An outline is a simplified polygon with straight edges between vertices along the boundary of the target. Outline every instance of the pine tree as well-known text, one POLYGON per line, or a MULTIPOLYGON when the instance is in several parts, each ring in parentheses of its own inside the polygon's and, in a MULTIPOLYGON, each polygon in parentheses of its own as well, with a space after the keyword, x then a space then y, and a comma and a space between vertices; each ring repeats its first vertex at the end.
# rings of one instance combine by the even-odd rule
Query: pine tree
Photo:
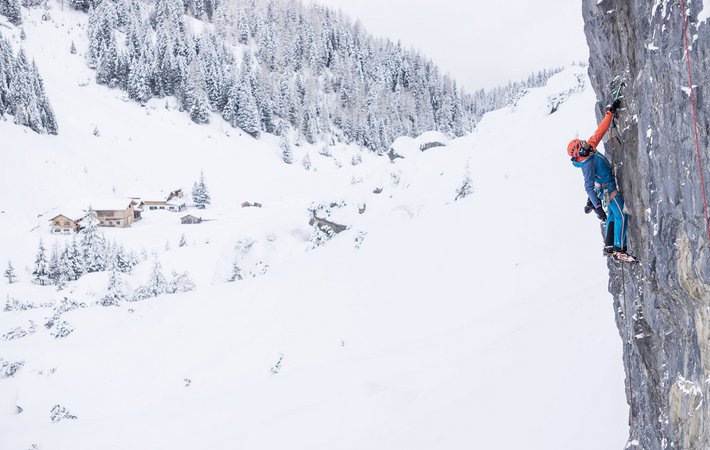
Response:
POLYGON ((287 136, 283 135, 285 136, 281 136, 279 145, 281 149, 282 160, 287 164, 293 164, 294 160, 293 161, 293 156, 287 136))
POLYGON ((126 290, 121 273, 115 269, 110 271, 110 277, 106 295, 98 302, 103 306, 117 306, 126 300, 126 290))
POLYGON ((470 162, 468 162, 466 166, 464 177, 462 184, 456 191, 455 201, 465 198, 473 193, 472 179, 471 177, 470 162))
POLYGON ((59 280, 60 276, 60 255, 57 242, 55 243, 52 248, 51 256, 50 256, 48 264, 47 271, 49 281, 53 284, 57 284, 59 280))
POLYGON ((15 279, 17 278, 15 273, 14 268, 10 260, 9 259, 8 264, 6 269, 4 272, 4 278, 5 276, 8 280, 9 285, 10 284, 14 283, 15 279))
POLYGON ((91 210, 84 220, 85 226, 81 231, 82 240, 80 244, 81 248, 82 260, 86 273, 96 272, 105 270, 107 262, 105 257, 106 251, 106 245, 102 234, 98 230, 98 222, 95 211, 91 210))
POLYGON ((35 267, 33 273, 35 281, 41 285, 47 284, 49 280, 48 265, 46 255, 46 251, 43 244, 42 240, 40 240, 38 251, 35 260, 35 267))
POLYGON ((166 279, 162 271, 162 267, 157 259, 155 259, 150 277, 147 284, 143 288, 144 293, 149 297, 155 297, 162 294, 167 292, 168 288, 168 284, 166 279))
MULTIPOLYGON (((33 61, 31 70, 33 85, 33 89, 37 103, 41 125, 40 129, 49 134, 58 135, 58 128, 54 112, 45 93, 44 84, 34 61, 33 61)), ((37 129, 34 130, 39 132, 37 129)))
POLYGON ((242 44, 247 44, 250 36, 250 32, 248 24, 247 15, 244 10, 240 10, 237 25, 237 30, 238 42, 242 44))
POLYGON ((189 67, 188 76, 184 84, 183 93, 183 102, 184 106, 188 111, 193 122, 200 124, 204 124, 209 122, 210 115, 208 98, 204 88, 206 88, 205 79, 199 60, 194 56, 189 67))
POLYGON ((72 240, 71 245, 67 247, 67 257, 69 264, 71 270, 68 271, 69 276, 69 280, 76 280, 78 279, 87 272, 81 248, 75 237, 73 237, 72 240))
POLYGON ((59 290, 63 289, 68 281, 75 279, 75 275, 73 274, 71 264, 69 258, 69 250, 66 246, 59 256, 58 271, 57 282, 56 280, 57 289, 59 290))
POLYGON ((194 183, 192 191, 192 195, 193 201, 195 205, 198 209, 204 209, 206 205, 211 203, 210 196, 206 185, 204 179, 204 173, 202 170, 200 177, 198 181, 194 183))
POLYGON ((96 72, 96 83, 101 84, 108 85, 112 87, 117 84, 119 62, 119 58, 114 35, 111 33, 107 46, 100 54, 98 60, 98 64, 96 72))
POLYGON ((114 262, 115 270, 116 270, 122 273, 130 273, 134 265, 130 255, 126 251, 122 244, 115 247, 114 262))
POLYGON ((72 40, 70 48, 70 54, 76 54, 77 52, 77 50, 74 41, 72 40))
POLYGON ((135 57, 129 65, 127 84, 128 96, 143 105, 153 96, 150 87, 150 79, 148 58, 144 53, 135 57))
POLYGON ((109 1, 102 1, 97 3, 96 7, 90 6, 89 11, 88 29, 89 33, 89 43, 87 57, 88 63, 90 68, 96 68, 105 52, 113 41, 115 47, 114 29, 116 29, 118 22, 118 16, 113 2, 109 1))
POLYGON ((233 121, 232 125, 240 128, 245 132, 254 137, 259 137, 259 124, 260 122, 256 102, 250 88, 249 83, 240 83, 237 89, 237 103, 238 107, 236 116, 233 121))
POLYGON ((188 245, 186 238, 184 234, 182 234, 179 243, 179 247, 184 247, 188 245))

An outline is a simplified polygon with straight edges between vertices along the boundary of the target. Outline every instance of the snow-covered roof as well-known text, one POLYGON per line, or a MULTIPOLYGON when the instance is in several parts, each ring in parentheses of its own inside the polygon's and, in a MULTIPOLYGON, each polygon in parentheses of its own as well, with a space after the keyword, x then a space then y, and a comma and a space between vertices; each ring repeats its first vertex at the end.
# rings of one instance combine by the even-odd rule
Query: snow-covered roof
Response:
POLYGON ((430 143, 437 142, 442 144, 446 144, 451 140, 446 135, 438 131, 428 131, 423 133, 416 139, 420 145, 430 143))
POLYGON ((128 198, 105 198, 103 199, 94 199, 88 203, 92 209, 96 211, 101 210, 126 210, 134 199, 128 198))
POLYGON ((66 217, 76 222, 82 219, 87 215, 86 211, 80 208, 74 207, 67 208, 58 208, 55 215, 48 220, 52 221, 57 217, 62 216, 66 217))

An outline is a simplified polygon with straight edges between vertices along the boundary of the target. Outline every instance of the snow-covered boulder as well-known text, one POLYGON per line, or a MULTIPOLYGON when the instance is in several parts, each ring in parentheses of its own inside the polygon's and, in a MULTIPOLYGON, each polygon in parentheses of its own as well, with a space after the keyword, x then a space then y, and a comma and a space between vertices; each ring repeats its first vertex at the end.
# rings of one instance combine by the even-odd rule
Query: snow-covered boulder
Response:
POLYGON ((425 151, 431 148, 443 146, 446 146, 450 139, 445 135, 438 131, 428 131, 421 134, 416 140, 419 145, 419 151, 425 151))

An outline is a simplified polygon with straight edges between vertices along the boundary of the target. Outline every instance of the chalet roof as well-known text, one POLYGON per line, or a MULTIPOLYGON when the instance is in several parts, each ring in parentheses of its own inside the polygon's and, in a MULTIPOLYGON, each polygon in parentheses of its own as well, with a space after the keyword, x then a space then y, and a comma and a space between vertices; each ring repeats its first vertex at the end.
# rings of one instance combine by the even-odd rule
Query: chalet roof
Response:
POLYGON ((57 214, 53 217, 47 220, 51 221, 61 216, 65 217, 72 220, 76 222, 84 218, 88 214, 84 209, 76 207, 70 207, 66 208, 57 208, 57 214))
POLYGON ((126 210, 130 205, 135 200, 130 198, 107 198, 103 199, 96 199, 88 203, 93 211, 106 211, 104 210, 119 211, 126 210))
POLYGON ((81 220, 86 215, 78 216, 72 216, 65 214, 59 214, 47 220, 52 221, 53 221, 57 218, 62 217, 69 219, 75 222, 77 222, 81 220))
POLYGON ((160 204, 178 206, 185 204, 186 203, 182 199, 166 201, 167 200, 149 200, 143 199, 145 200, 141 200, 141 203, 148 204, 160 204))
POLYGON ((191 214, 187 214, 187 215, 181 217, 181 220, 187 218, 191 218, 189 217, 196 219, 200 219, 200 218, 191 214))

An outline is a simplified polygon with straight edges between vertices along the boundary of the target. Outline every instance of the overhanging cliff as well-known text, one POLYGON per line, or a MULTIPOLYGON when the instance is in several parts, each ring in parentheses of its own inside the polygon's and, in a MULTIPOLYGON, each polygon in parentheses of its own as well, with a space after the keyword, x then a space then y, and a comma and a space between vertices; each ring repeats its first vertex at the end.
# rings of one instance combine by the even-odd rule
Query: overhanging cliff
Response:
POLYGON ((657 449, 710 449, 710 252, 700 171, 705 178, 705 190, 710 192, 710 154, 709 150, 710 114, 706 101, 710 84, 710 23, 702 20, 703 2, 685 0, 687 29, 700 152, 700 163, 696 149, 684 34, 683 0, 589 0, 583 2, 585 31, 590 49, 589 74, 599 102, 599 117, 610 97, 610 83, 615 76, 625 77, 624 107, 619 120, 620 139, 614 138, 604 146, 612 158, 631 219, 629 226, 629 250, 640 258, 641 264, 623 267, 610 266, 610 290, 613 295, 617 324, 623 341, 627 399, 630 406, 630 436, 628 448, 657 449))

